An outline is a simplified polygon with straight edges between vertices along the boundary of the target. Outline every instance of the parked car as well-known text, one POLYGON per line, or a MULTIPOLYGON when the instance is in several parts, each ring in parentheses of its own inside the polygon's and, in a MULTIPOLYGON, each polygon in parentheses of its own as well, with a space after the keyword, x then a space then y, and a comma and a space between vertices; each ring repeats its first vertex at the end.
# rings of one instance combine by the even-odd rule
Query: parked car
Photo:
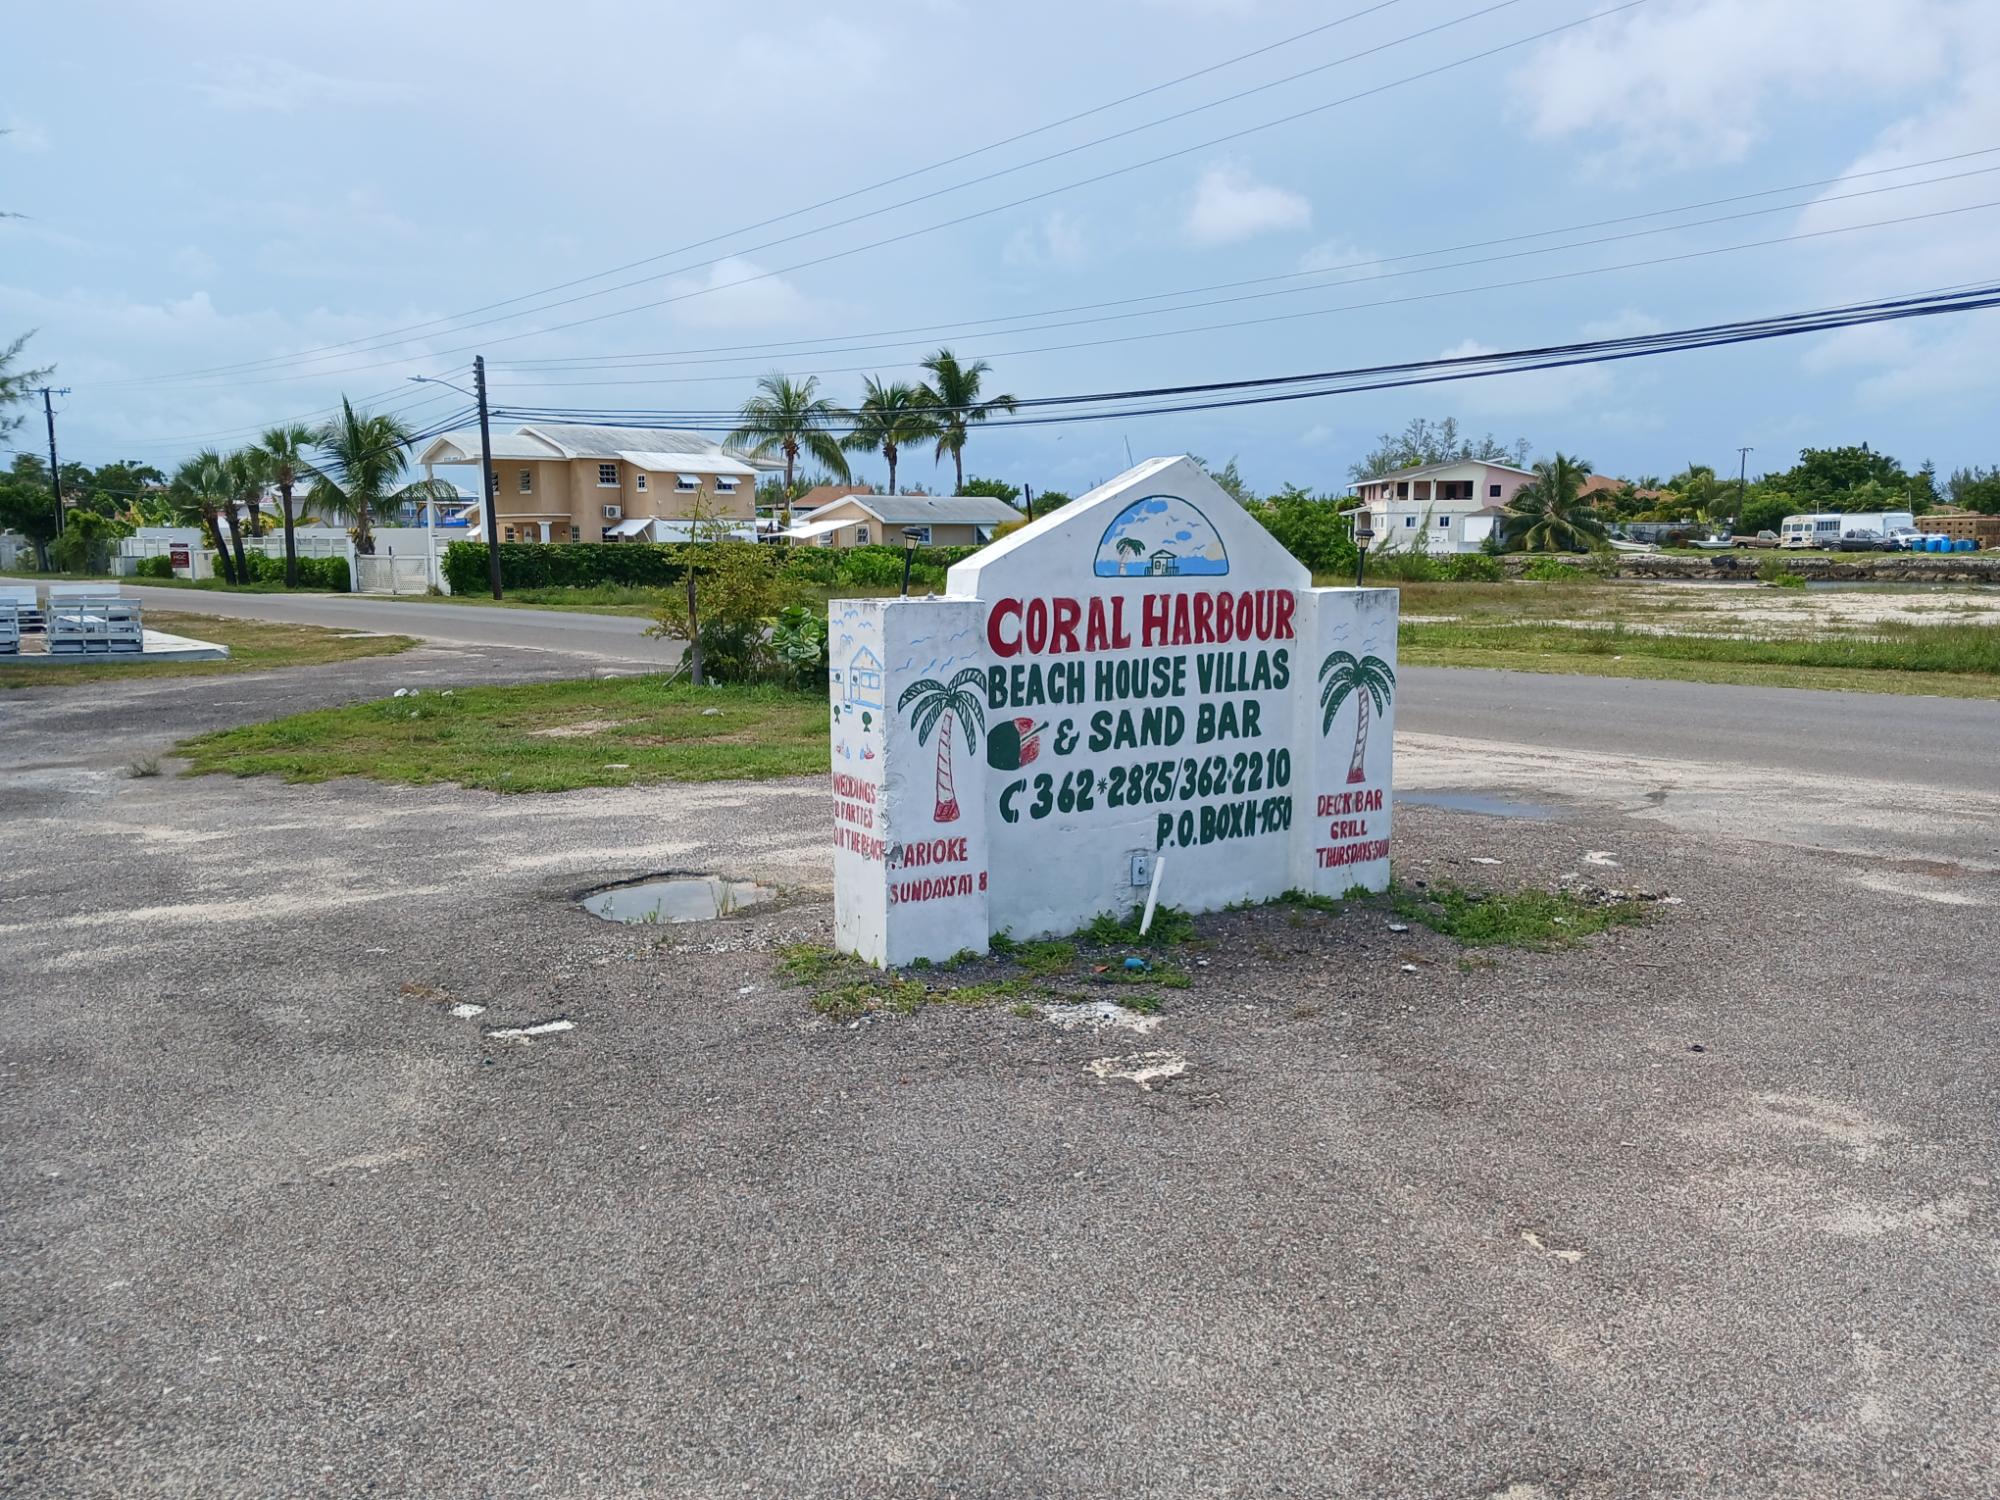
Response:
POLYGON ((1886 533, 1884 550, 1906 551, 1922 545, 1923 533, 1912 528, 1895 528, 1886 533))
POLYGON ((1843 533, 1838 544, 1838 550, 1844 552, 1855 552, 1881 550, 1883 539, 1881 532, 1871 530, 1851 530, 1843 533))
POLYGON ((1754 548, 1777 548, 1780 544, 1780 536, 1774 531, 1766 529, 1758 531, 1754 536, 1739 534, 1732 537, 1733 544, 1737 549, 1754 548))

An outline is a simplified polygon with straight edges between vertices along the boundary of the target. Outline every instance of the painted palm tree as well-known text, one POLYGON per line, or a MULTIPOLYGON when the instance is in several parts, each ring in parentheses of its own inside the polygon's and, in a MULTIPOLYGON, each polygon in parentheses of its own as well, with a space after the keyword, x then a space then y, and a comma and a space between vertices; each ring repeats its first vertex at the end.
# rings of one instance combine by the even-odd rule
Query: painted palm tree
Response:
POLYGON ((191 519, 198 518, 214 546, 225 581, 232 583, 241 581, 220 525, 221 503, 228 490, 227 460, 213 449, 204 449, 179 465, 170 483, 170 494, 176 505, 191 519))
POLYGON ((1127 535, 1119 538, 1115 544, 1115 549, 1123 559, 1136 560, 1144 556, 1145 549, 1144 544, 1134 537, 1127 535))
POLYGON ((302 466, 313 482, 307 499, 322 516, 348 520, 358 553, 374 554, 373 519, 381 506, 409 500, 455 500, 456 490, 447 480, 422 480, 407 484, 399 483, 408 465, 407 448, 413 437, 412 429, 390 414, 359 414, 344 397, 340 414, 315 432, 312 439, 322 459, 302 466))
POLYGON ((1558 453, 1551 459, 1537 462, 1534 467, 1536 478, 1520 489, 1503 511, 1510 533, 1528 551, 1589 551, 1604 546, 1607 530, 1604 520, 1580 493, 1592 470, 1588 460, 1558 453))
POLYGON ((741 425, 724 440, 758 458, 780 451, 785 459, 784 522, 790 526, 796 462, 802 453, 809 454, 842 482, 849 478, 849 468, 839 440, 831 430, 839 415, 831 403, 817 394, 817 378, 809 376, 799 383, 775 371, 758 380, 758 394, 744 403, 737 416, 741 425))
POLYGON ((852 451, 878 451, 884 456, 888 467, 888 494, 897 494, 896 475, 900 447, 932 437, 937 430, 916 387, 902 382, 886 384, 872 375, 866 379, 864 398, 854 413, 852 430, 841 441, 842 446, 852 451))
POLYGON ((978 733, 984 729, 984 708, 981 699, 986 676, 979 668, 965 668, 946 683, 925 677, 907 686, 898 699, 898 712, 912 709, 912 721, 920 745, 926 742, 933 727, 939 728, 936 773, 934 819, 941 823, 956 821, 962 813, 955 796, 951 766, 952 732, 954 719, 963 727, 970 749, 977 749, 978 733))
POLYGON ((962 493, 965 482, 963 452, 970 425, 985 422, 994 412, 1016 412, 1019 401, 1009 393, 981 400, 982 377, 992 369, 986 360, 962 366, 950 350, 941 348, 921 364, 931 377, 918 388, 920 403, 931 410, 928 414, 936 435, 935 460, 940 461, 948 453, 955 459, 955 494, 962 493))
POLYGON ((271 481, 278 488, 281 499, 285 547, 285 580, 288 587, 297 587, 298 569, 295 534, 294 491, 307 466, 306 454, 314 444, 314 430, 301 424, 291 423, 273 427, 265 432, 258 446, 268 466, 271 481))
POLYGON ((1326 658, 1320 668, 1323 735, 1329 734, 1335 720, 1349 695, 1358 701, 1356 736, 1347 781, 1351 784, 1365 781, 1364 758, 1371 717, 1371 702, 1376 713, 1385 712, 1393 698, 1396 683, 1393 669, 1382 659, 1371 654, 1358 657, 1346 651, 1335 651, 1326 658))

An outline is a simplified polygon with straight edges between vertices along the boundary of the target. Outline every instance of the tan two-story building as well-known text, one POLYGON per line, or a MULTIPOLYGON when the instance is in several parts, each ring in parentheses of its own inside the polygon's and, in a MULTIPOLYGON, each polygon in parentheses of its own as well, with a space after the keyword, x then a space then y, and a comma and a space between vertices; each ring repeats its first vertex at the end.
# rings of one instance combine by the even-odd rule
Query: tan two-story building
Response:
POLYGON ((826 547, 881 545, 976 546, 989 541, 996 528, 1024 520, 1023 514, 999 499, 978 496, 879 495, 863 493, 845 495, 818 506, 782 535, 795 541, 826 547))
MULTIPOLYGON (((674 541, 687 539, 698 526, 719 525, 747 538, 755 536, 755 491, 760 472, 782 472, 782 465, 736 453, 699 434, 685 431, 565 424, 530 424, 491 434, 495 512, 502 542, 674 541)), ((480 435, 476 428, 440 435, 417 455, 427 474, 440 465, 479 465, 480 435)), ((475 505, 468 537, 484 540, 483 507, 475 505)))

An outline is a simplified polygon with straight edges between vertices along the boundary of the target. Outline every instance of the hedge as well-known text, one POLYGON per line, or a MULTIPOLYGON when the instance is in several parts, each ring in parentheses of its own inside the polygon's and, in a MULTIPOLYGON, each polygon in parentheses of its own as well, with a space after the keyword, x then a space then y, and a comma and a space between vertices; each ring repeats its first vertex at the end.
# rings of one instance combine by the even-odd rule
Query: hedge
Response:
MULTIPOLYGON (((679 581, 683 573, 678 558, 683 544, 625 543, 502 543, 499 547, 503 588, 513 590, 614 584, 645 588, 663 588, 679 581)), ((889 587, 900 583, 904 561, 902 548, 880 545, 850 548, 791 547, 782 564, 785 572, 798 580, 826 586, 889 587)), ((447 545, 441 565, 446 579, 454 593, 478 593, 488 588, 488 548, 482 543, 459 541, 447 545)), ((928 588, 941 586, 946 568, 979 550, 971 547, 922 547, 912 560, 912 580, 928 588)), ((712 546, 750 546, 771 544, 716 542, 712 546)))

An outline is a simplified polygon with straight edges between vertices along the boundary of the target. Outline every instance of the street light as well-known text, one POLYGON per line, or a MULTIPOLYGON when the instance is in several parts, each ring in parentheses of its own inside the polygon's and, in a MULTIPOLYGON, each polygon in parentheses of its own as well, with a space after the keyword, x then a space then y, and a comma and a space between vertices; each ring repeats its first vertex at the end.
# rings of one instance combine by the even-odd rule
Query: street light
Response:
POLYGON ((474 359, 474 390, 469 392, 451 382, 435 377, 416 375, 408 377, 413 383, 435 383, 470 397, 477 403, 480 433, 481 490, 484 500, 483 511, 488 550, 490 588, 494 599, 502 598, 502 574, 497 524, 495 486, 484 361, 482 355, 474 359))
POLYGON ((904 547, 904 557, 901 588, 901 597, 908 597, 912 567, 915 551, 924 539, 922 531, 914 528, 905 528, 902 532, 904 547))

